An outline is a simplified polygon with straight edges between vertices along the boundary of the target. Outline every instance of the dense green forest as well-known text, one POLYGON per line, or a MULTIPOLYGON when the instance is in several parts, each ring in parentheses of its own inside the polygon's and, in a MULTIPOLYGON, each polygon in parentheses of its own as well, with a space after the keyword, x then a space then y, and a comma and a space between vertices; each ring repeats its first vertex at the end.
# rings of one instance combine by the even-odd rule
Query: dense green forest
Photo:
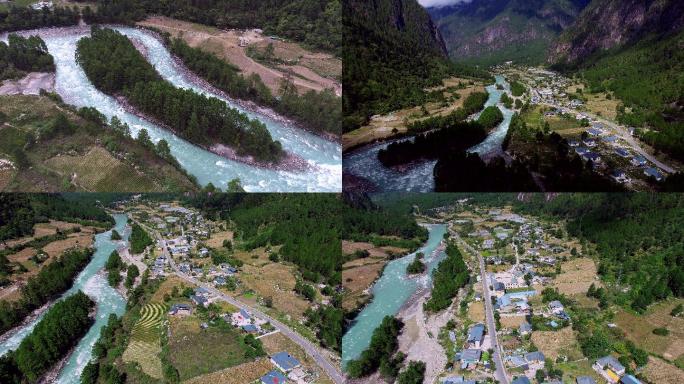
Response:
POLYGON ((489 130, 499 125, 504 119, 503 114, 500 109, 496 106, 489 106, 483 110, 478 119, 478 123, 485 129, 489 130))
POLYGON ((106 262, 104 268, 107 273, 107 278, 109 285, 114 288, 118 287, 118 286, 122 279, 121 274, 121 270, 126 266, 123 262, 117 250, 113 250, 106 262))
POLYGON ((28 279, 26 285, 21 288, 21 298, 17 301, 9 302, 5 300, 0 300, 0 334, 20 324, 26 316, 36 309, 59 296, 71 287, 74 279, 78 274, 90 261, 93 253, 93 249, 73 249, 67 251, 56 260, 44 266, 38 274, 28 279))
POLYGON ((215 0, 194 1, 190 0, 97 0, 96 11, 84 11, 84 18, 87 22, 116 23, 128 24, 142 19, 148 15, 163 15, 179 19, 215 26, 221 29, 229 29, 262 28, 266 34, 275 35, 301 42, 313 48, 339 53, 342 39, 341 14, 340 0, 233 0, 229 1, 215 0))
POLYGON ((452 126, 467 119, 471 115, 476 113, 482 110, 488 98, 488 93, 482 92, 473 92, 465 99, 462 106, 445 116, 441 116, 437 115, 415 121, 410 123, 407 128, 410 133, 418 133, 430 130, 438 130, 452 126))
POLYGON ((439 159, 433 171, 435 182, 435 191, 439 192, 462 191, 535 191, 539 189, 525 165, 515 160, 508 166, 502 157, 494 158, 488 162, 483 161, 477 153, 466 153, 462 151, 448 154, 439 159))
POLYGON ((39 10, 35 10, 29 7, 11 6, 6 10, 0 8, 0 32, 24 30, 48 27, 56 27, 76 25, 80 18, 80 13, 77 8, 56 7, 52 10, 45 8, 39 10))
POLYGON ((438 266, 433 273, 433 290, 432 288, 430 299, 424 303, 425 310, 432 312, 438 312, 450 306, 453 299, 457 294, 459 289, 463 287, 469 281, 470 273, 468 268, 463 259, 463 257, 457 246, 449 242, 445 251, 446 257, 438 266))
POLYGON ((541 213, 567 219, 569 234, 595 243, 599 262, 598 271, 604 281, 614 287, 613 292, 618 303, 630 306, 637 311, 643 311, 649 304, 672 295, 680 297, 684 296, 684 217, 684 200, 680 194, 648 193, 627 194, 562 194, 547 202, 541 195, 528 202, 516 205, 522 212, 541 213), (622 287, 630 287, 626 292, 622 293, 622 287))
POLYGON ((130 245, 130 249, 133 254, 138 254, 143 252, 147 246, 152 245, 153 241, 145 230, 141 228, 138 224, 134 223, 132 226, 131 234, 129 239, 130 245))
POLYGON ((95 304, 88 296, 80 292, 56 303, 44 316, 29 335, 23 340, 17 349, 0 358, 0 381, 9 384, 34 383, 56 363, 64 357, 77 343, 88 330, 93 321, 89 314, 95 304))
POLYGON ((371 115, 385 113, 405 107, 422 104, 428 99, 424 88, 437 85, 446 77, 453 75, 476 77, 489 79, 490 75, 485 71, 449 62, 433 36, 426 32, 429 17, 416 1, 401 2, 399 7, 406 7, 400 16, 392 14, 396 11, 390 1, 382 1, 374 5, 364 0, 344 2, 343 21, 345 38, 343 52, 343 83, 345 87, 343 94, 343 108, 344 112, 343 131, 347 132, 359 128, 371 115), (396 18, 401 19, 396 23, 391 22, 396 18))
POLYGON ((44 41, 39 36, 32 36, 25 38, 11 33, 8 37, 8 45, 0 40, 0 81, 6 79, 15 79, 21 77, 27 72, 50 72, 55 70, 53 59, 48 52, 44 41))
POLYGON ((487 133, 483 126, 478 123, 470 122, 459 122, 444 128, 417 135, 411 140, 406 140, 392 143, 388 145, 386 149, 381 149, 378 153, 378 158, 385 167, 409 163, 418 160, 433 160, 455 152, 464 152, 471 147, 481 142, 487 137, 487 133))
POLYGON ((11 239, 33 234, 33 227, 36 223, 47 222, 51 219, 75 222, 86 222, 100 226, 112 225, 114 221, 112 217, 94 203, 76 200, 67 200, 62 195, 50 194, 21 194, 5 193, 0 195, 0 241, 11 239))
POLYGON ((381 323, 374 331, 367 349, 363 351, 361 355, 358 359, 349 361, 345 367, 347 375, 352 378, 358 378, 370 375, 380 369, 383 376, 389 378, 396 377, 403 361, 403 356, 401 352, 394 356, 398 347, 398 337, 404 325, 402 321, 390 316, 386 316, 381 323))
POLYGON ((257 73, 246 77, 241 74, 239 68, 220 59, 214 55, 197 48, 190 47, 181 39, 169 40, 170 51, 180 58, 186 66, 213 85, 225 92, 232 97, 254 101, 258 104, 270 107, 282 114, 293 119, 300 124, 315 132, 326 132, 339 135, 341 131, 341 122, 342 116, 341 99, 335 95, 331 89, 318 92, 312 90, 300 96, 292 83, 288 81, 284 81, 277 96, 273 95, 269 88, 264 84, 257 73))
POLYGON ((424 376, 426 367, 425 363, 421 361, 410 361, 406 369, 401 372, 397 378, 397 384, 422 384, 424 380, 424 376))
POLYGON ((280 143, 273 140, 265 125, 228 106, 221 100, 204 96, 190 90, 177 88, 162 79, 151 64, 144 59, 127 37, 116 31, 94 26, 90 37, 79 40, 76 57, 88 77, 98 89, 110 94, 122 94, 139 110, 156 118, 169 126, 181 136, 197 144, 210 146, 218 142, 223 143, 235 149, 238 155, 244 156, 249 155, 260 161, 271 162, 278 162, 284 154, 280 143))

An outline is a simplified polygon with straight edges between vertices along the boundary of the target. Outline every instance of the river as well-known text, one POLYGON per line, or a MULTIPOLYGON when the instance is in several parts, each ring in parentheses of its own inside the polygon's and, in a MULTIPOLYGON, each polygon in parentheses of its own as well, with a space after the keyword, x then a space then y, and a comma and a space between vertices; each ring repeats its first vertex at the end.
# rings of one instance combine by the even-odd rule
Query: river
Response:
MULTIPOLYGON (((114 313, 120 316, 124 313, 126 306, 126 299, 108 284, 106 277, 98 272, 102 270, 110 254, 120 246, 127 245, 127 241, 131 231, 126 228, 127 218, 126 214, 113 214, 116 223, 114 227, 122 236, 122 241, 111 241, 111 231, 96 234, 93 246, 95 250, 92 260, 75 279, 73 285, 61 298, 70 296, 81 290, 96 302, 97 308, 95 322, 87 333, 79 342, 62 369, 56 383, 65 384, 80 384, 80 375, 85 365, 90 361, 92 354, 92 347, 99 337, 101 328, 107 324, 109 315, 114 313)), ((26 336, 30 334, 35 326, 42 319, 44 313, 29 324, 24 327, 0 344, 0 355, 4 355, 10 350, 14 350, 26 336)))
MULTIPOLYGON (((55 60, 56 70, 55 89, 64 101, 78 107, 95 107, 108 118, 115 116, 129 125, 134 136, 142 129, 147 129, 153 142, 165 139, 169 144, 172 154, 189 173, 195 176, 201 185, 213 184, 224 190, 231 179, 239 178, 246 191, 253 192, 337 192, 341 190, 342 158, 340 144, 329 141, 304 130, 276 120, 263 113, 247 111, 235 103, 216 94, 211 93, 191 81, 174 62, 170 53, 154 35, 142 29, 117 27, 120 32, 140 42, 145 49, 147 58, 164 79, 178 87, 191 89, 207 95, 219 98, 253 118, 261 121, 266 125, 274 140, 279 140, 285 150, 302 158, 308 163, 310 169, 303 172, 294 172, 273 170, 252 166, 217 155, 185 141, 168 130, 126 111, 116 99, 101 92, 93 86, 75 59, 76 44, 79 39, 89 35, 89 28, 73 27, 56 31, 48 29, 19 32, 23 36, 38 35, 42 37, 55 60)), ((6 35, 0 38, 6 40, 6 35)))
MULTIPOLYGON (((409 192, 434 192, 434 180, 433 173, 437 160, 424 161, 409 165, 403 169, 387 168, 379 161, 377 155, 380 150, 386 148, 390 143, 408 139, 403 138, 372 144, 352 151, 344 156, 343 162, 345 171, 368 180, 373 183, 380 192, 402 191, 409 192)), ((514 112, 499 103, 503 92, 495 86, 499 84, 509 91, 510 86, 503 76, 495 75, 496 83, 486 87, 489 93, 489 97, 485 104, 485 108, 489 106, 497 106, 503 113, 504 119, 496 129, 492 130, 484 141, 469 149, 469 152, 477 152, 483 159, 502 154, 501 146, 508 130, 514 112)), ((479 112, 475 117, 479 116, 479 112)))
POLYGON ((427 242, 416 252, 424 252, 427 269, 427 273, 416 278, 408 278, 406 274, 406 268, 414 259, 415 253, 406 256, 389 262, 386 266, 381 276, 374 284, 372 288, 373 299, 356 317, 353 324, 343 337, 342 346, 342 364, 343 368, 351 360, 358 358, 363 351, 368 347, 373 332, 380 324, 385 316, 397 314, 401 308, 419 288, 429 288, 432 281, 431 273, 445 256, 444 250, 438 250, 448 227, 444 224, 428 225, 429 235, 427 242))

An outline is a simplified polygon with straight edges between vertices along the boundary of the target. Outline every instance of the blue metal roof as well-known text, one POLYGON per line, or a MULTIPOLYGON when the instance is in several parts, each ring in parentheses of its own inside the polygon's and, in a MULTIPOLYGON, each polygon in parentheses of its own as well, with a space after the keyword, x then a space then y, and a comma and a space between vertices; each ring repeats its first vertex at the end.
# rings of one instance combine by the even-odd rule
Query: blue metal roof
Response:
POLYGON ((276 370, 274 370, 269 372, 265 375, 261 377, 261 382, 264 384, 281 384, 286 382, 287 378, 280 372, 276 370))
POLYGON ((282 369, 288 371, 295 368, 300 365, 300 362, 288 353, 283 351, 275 354, 270 358, 282 369))
POLYGON ((469 329, 468 336, 467 342, 475 341, 481 341, 483 338, 484 334, 484 330, 485 328, 483 324, 477 324, 473 326, 469 329))
POLYGON ((641 381, 640 381, 635 377, 632 375, 626 375, 622 377, 620 381, 621 384, 641 384, 641 381))

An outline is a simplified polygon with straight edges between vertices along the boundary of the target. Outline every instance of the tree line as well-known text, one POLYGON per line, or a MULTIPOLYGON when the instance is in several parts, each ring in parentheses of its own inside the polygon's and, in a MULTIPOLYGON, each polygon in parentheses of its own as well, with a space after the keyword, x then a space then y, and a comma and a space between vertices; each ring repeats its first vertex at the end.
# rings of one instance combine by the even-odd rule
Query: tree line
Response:
POLYGON ((143 252, 146 247, 153 244, 153 240, 145 230, 136 223, 133 223, 132 228, 131 234, 129 238, 130 247, 130 251, 134 254, 138 254, 143 252))
POLYGON ((93 321, 89 314, 96 304, 86 295, 80 291, 77 293, 56 303, 45 315, 32 331, 21 343, 17 349, 0 358, 0 381, 11 384, 30 383, 35 383, 56 363, 62 359, 78 342, 88 330, 93 321))
POLYGON ((177 88, 162 79, 151 64, 139 53, 127 37, 114 30, 94 26, 90 36, 78 41, 76 58, 90 80, 96 87, 106 93, 124 95, 130 103, 143 112, 152 116, 171 127, 177 134, 197 144, 210 146, 218 142, 234 148, 239 156, 251 156, 260 161, 277 162, 285 155, 280 142, 273 140, 265 125, 230 107, 224 102, 216 98, 204 96, 191 90, 177 88))
POLYGON ((383 377, 392 379, 397 376, 405 357, 402 352, 396 353, 398 346, 398 338, 402 330, 404 325, 402 321, 391 316, 386 316, 381 323, 373 332, 368 348, 362 352, 359 358, 349 361, 345 368, 347 375, 352 378, 358 378, 368 376, 379 370, 383 377))
POLYGON ((37 10, 27 6, 22 7, 11 5, 8 10, 0 9, 0 32, 24 30, 48 27, 59 27, 77 25, 80 18, 80 13, 77 7, 70 8, 68 7, 54 7, 54 9, 45 8, 37 10))
POLYGON ((53 58, 48 52, 44 41, 39 36, 31 36, 26 38, 11 33, 8 37, 8 43, 0 42, 0 80, 19 78, 26 72, 50 72, 55 70, 53 58))
POLYGON ((98 0, 94 11, 89 6, 84 9, 83 16, 87 23, 119 23, 130 24, 143 19, 149 15, 163 15, 179 19, 217 27, 221 29, 236 29, 259 28, 266 34, 275 35, 301 42, 310 47, 339 54, 342 40, 341 13, 341 5, 339 0, 237 0, 230 1, 214 0, 204 0, 200 2, 189 0, 98 0))
POLYGON ((254 101, 258 104, 270 107, 282 114, 293 119, 299 123, 315 132, 326 132, 340 135, 342 114, 341 101, 332 90, 325 90, 318 92, 311 90, 300 96, 292 82, 284 78, 279 94, 275 97, 270 90, 262 81, 258 74, 252 74, 246 77, 239 73, 239 68, 220 59, 214 55, 189 46, 181 38, 167 39, 171 52, 180 58, 187 67, 232 97, 254 101))
POLYGON ((21 290, 21 298, 17 301, 9 302, 5 300, 0 301, 0 333, 3 333, 21 323, 26 316, 39 307, 54 299, 72 286, 73 280, 90 261, 93 253, 93 249, 73 249, 66 252, 56 260, 44 266, 38 274, 28 279, 27 283, 21 290))
POLYGON ((433 273, 433 286, 430 298, 423 304, 426 311, 433 312, 437 312, 447 308, 451 303, 454 297, 458 294, 458 290, 464 286, 470 279, 470 272, 457 246, 449 242, 445 250, 446 258, 440 262, 438 266, 433 273))

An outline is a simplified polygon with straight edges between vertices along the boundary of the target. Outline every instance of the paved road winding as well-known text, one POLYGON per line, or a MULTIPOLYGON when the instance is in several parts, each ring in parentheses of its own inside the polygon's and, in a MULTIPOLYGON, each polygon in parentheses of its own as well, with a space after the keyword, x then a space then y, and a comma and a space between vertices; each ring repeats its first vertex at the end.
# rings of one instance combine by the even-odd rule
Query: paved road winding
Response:
POLYGON ((492 303, 490 298, 489 285, 488 286, 484 260, 479 252, 474 249, 468 244, 460 238, 458 234, 450 229, 451 234, 455 238, 470 252, 478 257, 478 260, 483 288, 483 300, 485 304, 486 314, 487 331, 490 336, 491 341, 494 352, 493 357, 496 368, 495 373, 495 378, 501 383, 506 384, 510 383, 502 357, 503 354, 498 339, 492 303))
POLYGON ((236 299, 221 292, 211 285, 200 281, 179 271, 172 257, 168 253, 166 242, 157 231, 153 231, 162 244, 162 251, 169 261, 172 268, 177 276, 195 285, 205 288, 220 299, 238 308, 243 309, 253 314, 270 322, 277 330, 303 348, 308 355, 313 358, 317 365, 323 369, 326 373, 336 384, 340 384, 344 383, 344 377, 338 368, 330 362, 316 346, 308 340, 292 330, 284 324, 272 318, 266 314, 241 302, 236 299))

